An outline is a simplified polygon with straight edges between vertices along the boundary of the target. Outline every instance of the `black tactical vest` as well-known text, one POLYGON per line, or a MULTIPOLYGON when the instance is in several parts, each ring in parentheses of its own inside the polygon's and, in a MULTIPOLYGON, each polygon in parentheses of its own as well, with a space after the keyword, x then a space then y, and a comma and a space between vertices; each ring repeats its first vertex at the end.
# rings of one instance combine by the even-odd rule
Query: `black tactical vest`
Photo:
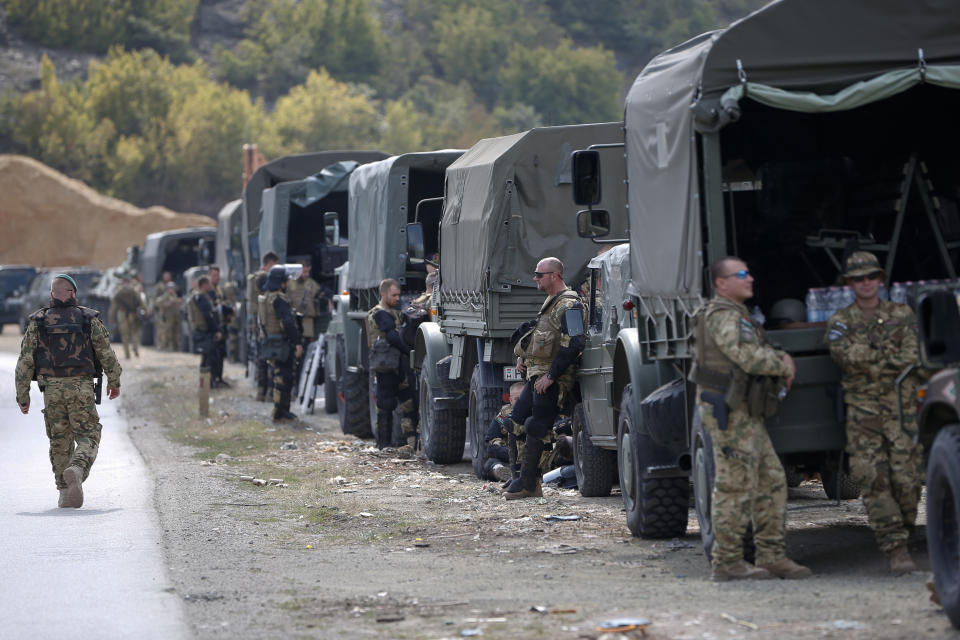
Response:
POLYGON ((91 338, 91 320, 100 314, 95 310, 80 306, 52 307, 40 309, 29 317, 37 323, 38 331, 38 341, 35 357, 35 374, 52 377, 94 376, 99 374, 91 338))

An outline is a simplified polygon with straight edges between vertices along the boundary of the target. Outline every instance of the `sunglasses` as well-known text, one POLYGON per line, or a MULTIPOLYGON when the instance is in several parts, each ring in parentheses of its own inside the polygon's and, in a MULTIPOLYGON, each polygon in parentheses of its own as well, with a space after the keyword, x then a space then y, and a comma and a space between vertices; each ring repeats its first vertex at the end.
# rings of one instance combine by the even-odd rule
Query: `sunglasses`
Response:
POLYGON ((882 278, 882 273, 878 271, 868 274, 864 276, 857 276, 849 277, 848 280, 855 283, 861 283, 867 280, 878 280, 882 278))
POLYGON ((740 270, 720 277, 725 278, 735 277, 741 280, 745 280, 749 276, 751 275, 751 270, 740 270))
POLYGON ((536 271, 535 270, 533 278, 538 279, 544 277, 544 276, 549 274, 556 273, 556 272, 549 271, 551 272, 540 272, 536 271))

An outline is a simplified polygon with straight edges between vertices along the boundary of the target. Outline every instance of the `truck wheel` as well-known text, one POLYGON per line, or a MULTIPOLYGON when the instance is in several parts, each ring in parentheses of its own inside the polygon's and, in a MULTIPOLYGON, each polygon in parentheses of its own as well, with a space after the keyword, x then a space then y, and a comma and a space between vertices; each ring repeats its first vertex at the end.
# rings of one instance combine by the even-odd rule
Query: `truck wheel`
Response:
POLYGON ((481 480, 485 479, 484 474, 484 467, 487 458, 485 447, 485 433, 492 420, 496 417, 502 405, 502 388, 482 385, 479 363, 474 369, 471 379, 469 403, 469 409, 467 415, 467 427, 471 440, 471 449, 472 463, 474 474, 481 480))
MULTIPOLYGON (((427 458, 437 464, 452 464, 461 462, 463 458, 466 432, 466 419, 464 403, 450 404, 451 400, 445 400, 443 405, 436 402, 436 398, 450 398, 463 394, 451 385, 436 389, 431 386, 427 373, 424 369, 421 373, 419 389, 420 399, 420 426, 424 452, 427 458)), ((446 380, 449 373, 450 360, 448 356, 437 363, 437 374, 440 380, 446 380)))
POLYGON ((340 369, 341 362, 332 354, 325 342, 324 351, 324 371, 325 375, 323 387, 324 389, 325 411, 328 414, 338 413, 338 402, 337 385, 342 373, 340 369))
POLYGON ((616 471, 617 459, 616 452, 598 447, 591 442, 589 429, 582 403, 578 403, 574 408, 572 425, 574 444, 574 464, 579 491, 583 497, 604 497, 610 495, 616 471))
POLYGON ((838 473, 837 469, 821 469, 820 473, 825 494, 831 500, 837 500, 839 495, 840 500, 852 500, 858 498, 860 494, 860 487, 843 471, 839 472, 839 494, 838 493, 838 473))
POLYGON ((950 621, 956 628, 960 628, 960 534, 957 529, 960 518, 960 425, 954 424, 941 427, 931 448, 927 468, 927 490, 926 503, 927 519, 926 534, 931 566, 933 570, 937 595, 950 621))
POLYGON ((372 435, 367 402, 368 390, 367 376, 359 371, 352 372, 346 369, 345 347, 342 340, 338 340, 337 351, 337 369, 343 371, 339 381, 337 400, 339 419, 343 433, 363 438, 368 438, 372 435))
POLYGON ((633 415, 632 386, 628 384, 623 391, 618 428, 618 456, 621 491, 626 512, 627 525, 633 535, 646 538, 668 538, 683 536, 686 530, 689 495, 689 482, 686 477, 674 478, 645 478, 645 470, 653 461, 651 457, 654 447, 653 439, 639 431, 637 421, 633 415))

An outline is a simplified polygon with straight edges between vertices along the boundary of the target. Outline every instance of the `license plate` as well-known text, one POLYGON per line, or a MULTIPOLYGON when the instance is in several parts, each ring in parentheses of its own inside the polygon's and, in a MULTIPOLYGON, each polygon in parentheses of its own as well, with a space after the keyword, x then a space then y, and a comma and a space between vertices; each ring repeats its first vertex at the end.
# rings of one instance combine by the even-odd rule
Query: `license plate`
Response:
POLYGON ((506 381, 523 381, 523 374, 515 367, 507 366, 503 368, 503 379, 506 381))

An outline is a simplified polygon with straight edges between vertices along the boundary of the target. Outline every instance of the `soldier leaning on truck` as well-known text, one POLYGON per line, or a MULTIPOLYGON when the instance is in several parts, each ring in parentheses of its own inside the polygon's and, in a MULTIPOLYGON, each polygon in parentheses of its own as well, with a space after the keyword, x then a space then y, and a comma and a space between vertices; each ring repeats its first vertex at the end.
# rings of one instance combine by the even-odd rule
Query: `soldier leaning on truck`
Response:
MULTIPOLYGON (((268 251, 262 256, 262 268, 247 276, 246 294, 248 333, 254 345, 258 345, 262 339, 259 333, 258 312, 258 299, 263 289, 269 270, 279 262, 279 256, 273 251, 268 251)), ((255 362, 255 375, 257 386, 256 400, 262 402, 267 401, 267 393, 269 385, 266 360, 259 353, 259 348, 251 348, 251 353, 256 353, 255 362)))
POLYGON ((534 274, 539 289, 548 294, 533 325, 518 341, 515 347, 518 369, 526 372, 526 384, 514 407, 512 418, 515 423, 523 426, 526 439, 521 461, 519 477, 513 480, 502 495, 509 500, 542 495, 540 468, 540 460, 545 446, 543 440, 552 428, 567 394, 573 387, 578 360, 584 346, 585 311, 579 294, 567 287, 563 279, 563 263, 557 258, 549 257, 538 261, 534 274))
POLYGON ((753 296, 753 278, 743 260, 728 256, 718 260, 710 267, 715 296, 694 315, 695 362, 689 377, 696 385, 697 407, 704 427, 712 442, 715 468, 715 479, 711 507, 711 519, 715 537, 712 549, 713 579, 719 581, 739 579, 802 578, 812 574, 809 569, 788 559, 785 554, 786 482, 785 473, 764 426, 764 419, 776 411, 778 390, 784 385, 789 389, 795 374, 795 364, 788 354, 770 346, 761 327, 752 320, 744 303, 753 296), (743 538, 752 523, 756 548, 756 566, 743 558, 743 538))
POLYGON ((98 362, 107 377, 107 391, 109 399, 115 399, 120 393, 121 366, 110 346, 108 330, 98 318, 98 311, 77 305, 75 281, 68 275, 59 273, 54 279, 51 288, 51 305, 30 314, 15 371, 16 399, 23 414, 30 410, 30 383, 35 377, 44 397, 44 419, 49 440, 49 455, 59 494, 58 507, 80 508, 83 503, 82 484, 86 479, 97 456, 102 429, 95 405, 94 375, 98 375, 98 362))
POLYGON ((408 357, 410 346, 405 343, 401 334, 402 316, 399 308, 401 289, 399 282, 392 279, 384 279, 379 286, 380 301, 370 309, 366 318, 366 333, 369 352, 373 360, 375 349, 379 354, 382 346, 385 361, 391 358, 388 354, 392 351, 395 368, 384 368, 378 370, 371 364, 376 376, 377 434, 377 447, 382 449, 388 446, 401 444, 412 452, 415 444, 418 415, 408 357), (392 442, 393 411, 399 406, 402 415, 400 427, 405 443, 392 442))
POLYGON ((895 380, 906 367, 919 362, 915 316, 909 306, 880 300, 877 292, 886 275, 874 254, 857 250, 846 259, 843 276, 855 292, 855 302, 832 315, 828 323, 827 338, 831 355, 841 369, 846 413, 847 452, 850 456, 851 478, 859 485, 871 528, 894 573, 910 572, 916 569, 907 549, 907 541, 916 519, 922 479, 922 450, 915 438, 917 433, 914 406, 910 399, 915 397, 915 381, 909 378, 905 382, 903 392, 904 422, 899 421, 895 380))

